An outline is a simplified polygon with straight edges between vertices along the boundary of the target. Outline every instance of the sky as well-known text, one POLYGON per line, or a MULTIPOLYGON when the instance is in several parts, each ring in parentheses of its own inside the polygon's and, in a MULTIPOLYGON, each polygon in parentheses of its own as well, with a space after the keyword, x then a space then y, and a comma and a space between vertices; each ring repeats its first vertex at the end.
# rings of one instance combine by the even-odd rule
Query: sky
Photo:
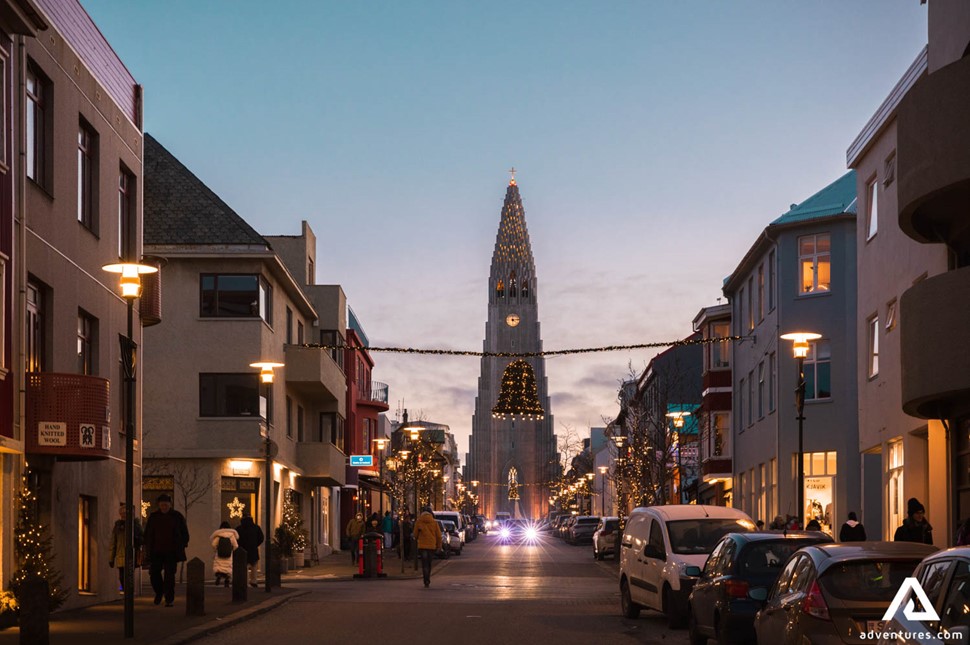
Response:
MULTIPOLYGON (((261 234, 296 235, 305 219, 318 237, 317 284, 341 284, 373 345, 480 350, 484 336, 489 268, 510 168, 515 166, 537 268, 539 317, 545 350, 670 341, 690 335, 694 315, 721 297, 720 286, 769 222, 845 173, 845 151, 926 43, 926 7, 917 0, 747 1, 678 0, 481 2, 372 0, 368 2, 219 0, 80 0, 145 92, 145 128, 261 234)), ((467 450, 480 366, 478 358, 421 357, 379 353, 372 378, 390 385, 391 411, 450 425, 463 454, 467 450)), ((557 434, 582 433, 616 414, 619 383, 649 362, 658 349, 549 358, 545 366, 557 434)))

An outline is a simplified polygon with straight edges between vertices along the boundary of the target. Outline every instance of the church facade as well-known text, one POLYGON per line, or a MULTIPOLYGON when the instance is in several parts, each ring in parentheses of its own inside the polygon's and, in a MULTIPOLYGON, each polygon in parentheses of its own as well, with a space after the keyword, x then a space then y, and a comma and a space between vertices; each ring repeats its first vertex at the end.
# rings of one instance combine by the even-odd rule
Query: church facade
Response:
MULTIPOLYGON (((550 493, 548 483, 557 471, 556 443, 543 356, 504 357, 487 355, 482 357, 465 481, 478 480, 479 512, 493 519, 497 512, 508 512, 513 516, 537 519, 548 513, 550 493), (499 400, 504 376, 509 365, 518 360, 527 362, 535 379, 536 397, 544 413, 542 417, 496 418, 492 411, 499 400)), ((535 264, 518 187, 513 176, 507 188, 488 281, 488 310, 483 350, 487 353, 533 353, 542 351, 537 301, 538 294, 535 264)), ((507 386, 519 385, 517 378, 507 386)))

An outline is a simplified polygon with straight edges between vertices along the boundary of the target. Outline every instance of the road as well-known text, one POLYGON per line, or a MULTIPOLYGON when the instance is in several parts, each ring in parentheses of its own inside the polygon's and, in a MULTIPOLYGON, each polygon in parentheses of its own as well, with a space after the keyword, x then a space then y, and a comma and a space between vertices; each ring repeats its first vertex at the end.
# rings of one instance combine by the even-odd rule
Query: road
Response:
POLYGON ((501 545, 495 536, 482 536, 465 547, 463 554, 441 563, 435 571, 430 588, 424 588, 421 580, 377 580, 297 583, 301 589, 312 591, 266 614, 198 641, 209 645, 300 644, 323 643, 400 645, 410 643, 433 643, 444 645, 527 643, 688 643, 685 631, 668 631, 661 615, 645 610, 636 621, 620 617, 615 563, 594 561, 590 546, 570 546, 555 538, 546 538, 540 545, 501 545))

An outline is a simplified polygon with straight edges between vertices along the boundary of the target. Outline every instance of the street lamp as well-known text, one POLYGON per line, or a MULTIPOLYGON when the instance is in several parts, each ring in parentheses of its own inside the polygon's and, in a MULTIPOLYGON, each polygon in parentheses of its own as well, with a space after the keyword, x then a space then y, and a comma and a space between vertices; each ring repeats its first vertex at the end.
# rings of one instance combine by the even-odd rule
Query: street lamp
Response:
POLYGON ((675 430, 673 434, 675 443, 677 450, 677 471, 676 475, 677 483, 677 490, 679 503, 684 503, 683 484, 684 481, 682 461, 681 457, 682 453, 681 431, 685 425, 685 417, 692 415, 689 411, 678 411, 667 412, 665 416, 671 420, 675 430))
POLYGON ((804 529, 804 461, 803 438, 804 405, 806 386, 804 372, 804 360, 808 355, 811 342, 821 338, 821 334, 810 332, 792 332, 780 335, 782 340, 789 340, 793 342, 793 354, 797 361, 798 373, 798 383, 796 389, 796 409, 798 425, 798 480, 797 493, 798 515, 800 528, 804 529))
POLYGON ((271 389, 274 377, 274 368, 284 367, 283 363, 268 361, 250 363, 250 367, 260 369, 260 382, 265 385, 267 393, 266 397, 267 407, 266 411, 264 445, 265 449, 264 462, 264 474, 265 482, 264 503, 265 509, 264 513, 266 530, 265 531, 264 551, 265 565, 265 590, 268 594, 272 588, 272 582, 270 573, 271 565, 272 508, 272 502, 271 491, 273 482, 272 471, 272 442, 270 437, 269 420, 271 389))
POLYGON ((379 453, 379 471, 380 493, 380 515, 383 519, 384 513, 384 450, 390 441, 385 438, 373 439, 379 453))
POLYGON ((592 483, 596 473, 590 472, 585 474, 586 479, 587 481, 585 482, 588 495, 587 496, 588 502, 587 506, 588 514, 592 516, 592 505, 593 501, 592 498, 593 494, 592 483))
POLYGON ((605 492, 606 474, 610 468, 604 465, 598 467, 602 479, 601 484, 601 516, 605 518, 605 492))
POLYGON ((124 372, 125 392, 125 431, 126 435, 125 450, 125 527, 124 610, 124 638, 134 638, 134 566, 135 561, 134 540, 134 524, 136 515, 134 509, 134 467, 135 411, 136 346, 133 337, 133 301, 141 295, 140 275, 158 272, 156 267, 133 263, 118 263, 102 266, 103 271, 120 275, 120 283, 121 293, 127 304, 127 336, 121 340, 121 353, 124 372))

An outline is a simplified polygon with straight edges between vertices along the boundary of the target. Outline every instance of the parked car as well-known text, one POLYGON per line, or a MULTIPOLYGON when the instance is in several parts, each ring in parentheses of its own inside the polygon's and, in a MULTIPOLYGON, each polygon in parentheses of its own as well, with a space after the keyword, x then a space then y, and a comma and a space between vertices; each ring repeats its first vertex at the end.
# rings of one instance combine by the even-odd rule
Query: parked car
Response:
POLYGON ((453 553, 460 556, 463 548, 458 530, 453 522, 446 520, 437 520, 442 531, 443 547, 449 554, 453 553), (448 539, 448 544, 447 549, 444 545, 446 535, 448 539))
MULTIPOLYGON (((789 559, 767 596, 765 606, 756 614, 755 627, 758 642, 782 645, 807 642, 823 644, 850 643, 858 644, 869 631, 879 631, 883 626, 882 618, 906 578, 911 577, 922 559, 937 550, 932 545, 904 542, 855 542, 834 544, 820 544, 802 548, 789 559)), ((763 598, 765 593, 751 594, 756 599, 763 598)))
POLYGON ((437 557, 444 558, 448 558, 452 551, 452 545, 451 543, 452 539, 451 535, 447 532, 444 521, 440 520, 436 520, 437 523, 442 534, 442 548, 436 555, 437 557))
POLYGON ((620 573, 619 578, 622 614, 628 618, 636 618, 644 607, 665 613, 669 627, 682 627, 686 621, 688 597, 709 553, 724 535, 734 532, 749 532, 755 530, 755 525, 748 515, 738 509, 703 505, 669 505, 636 508, 631 513, 622 536, 620 548, 620 573))
POLYGON ((575 520, 577 516, 570 515, 566 517, 563 521, 558 527, 556 533, 558 537, 565 540, 565 539, 568 534, 569 529, 575 520))
POLYGON ((467 540, 465 529, 465 524, 463 520, 463 516, 459 513, 455 511, 434 511, 433 514, 436 519, 446 520, 454 523, 458 529, 461 543, 464 544, 467 540))
POLYGON ((501 543, 508 544, 521 544, 519 543, 531 544, 538 541, 538 533, 535 529, 533 524, 530 520, 522 519, 513 519, 505 522, 499 530, 499 539, 501 543))
POLYGON ((902 611, 898 611, 884 626, 881 631, 885 635, 879 644, 906 645, 925 645, 940 643, 970 643, 970 547, 958 547, 935 553, 924 558, 915 571, 914 576, 927 596, 940 621, 908 619, 902 611), (946 641, 936 636, 942 631, 950 632, 946 641), (896 634, 897 638, 889 638, 887 634, 896 634))
POLYGON ((688 618, 691 645, 705 645, 710 636, 722 644, 754 641, 754 617, 764 602, 751 598, 751 591, 758 589, 766 590, 773 585, 789 557, 801 547, 833 541, 826 533, 793 531, 786 533, 770 532, 732 533, 723 537, 707 559, 701 575, 697 580, 689 597, 688 618))
POLYGON ((511 519, 510 513, 506 512, 496 512, 495 517, 493 523, 493 529, 497 528, 501 528, 504 523, 511 519))
POLYGON ((591 543, 593 534, 595 532, 600 520, 599 516, 577 516, 575 520, 571 525, 566 537, 566 541, 571 544, 576 545, 586 543, 591 543))
POLYGON ((618 532, 619 520, 616 516, 602 517, 592 537, 593 553, 594 558, 601 561, 607 553, 614 553, 616 538, 618 532))
POLYGON ((462 515, 463 523, 464 521, 466 542, 474 541, 477 537, 477 528, 471 516, 467 515, 462 515))
POLYGON ((484 535, 488 533, 489 523, 484 515, 479 514, 474 516, 473 518, 478 532, 484 535))

